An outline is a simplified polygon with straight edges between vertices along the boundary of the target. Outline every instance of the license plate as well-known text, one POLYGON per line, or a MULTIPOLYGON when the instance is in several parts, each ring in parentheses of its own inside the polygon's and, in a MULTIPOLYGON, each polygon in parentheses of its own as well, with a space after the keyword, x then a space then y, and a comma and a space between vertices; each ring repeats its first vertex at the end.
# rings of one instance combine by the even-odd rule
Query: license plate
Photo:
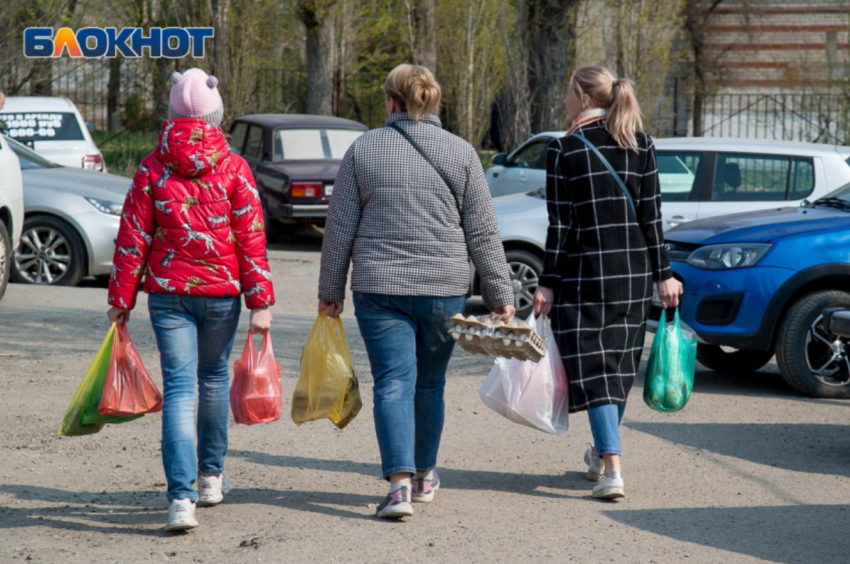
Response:
POLYGON ((324 194, 327 198, 328 197, 332 196, 334 188, 334 185, 329 185, 325 187, 324 194))

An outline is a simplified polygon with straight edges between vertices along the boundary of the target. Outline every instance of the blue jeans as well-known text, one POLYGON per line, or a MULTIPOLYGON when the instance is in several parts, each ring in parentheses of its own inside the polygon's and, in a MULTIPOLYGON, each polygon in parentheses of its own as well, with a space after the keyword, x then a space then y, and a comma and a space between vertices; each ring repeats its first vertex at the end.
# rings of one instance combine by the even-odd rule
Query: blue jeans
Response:
POLYGON ((153 293, 148 298, 150 316, 160 354, 164 389, 162 419, 162 456, 167 482, 167 495, 169 502, 175 499, 197 500, 197 493, 193 487, 199 470, 209 475, 222 474, 228 441, 227 429, 229 412, 229 381, 228 360, 232 348, 241 310, 240 298, 209 298, 153 293), (194 422, 196 405, 198 409, 197 428, 194 422), (198 442, 196 451, 195 435, 196 428, 198 442))
POLYGON ((396 473, 428 472, 435 468, 444 421, 444 399, 445 375, 455 342, 448 333, 451 316, 464 310, 467 297, 412 297, 354 293, 355 313, 370 361, 374 383, 374 416, 377 436, 382 459, 382 474, 385 479, 396 473))
POLYGON ((619 430, 619 426, 622 420, 626 404, 625 402, 621 404, 607 404, 591 408, 588 411, 589 419, 594 442, 598 455, 611 454, 621 455, 621 447, 619 430))

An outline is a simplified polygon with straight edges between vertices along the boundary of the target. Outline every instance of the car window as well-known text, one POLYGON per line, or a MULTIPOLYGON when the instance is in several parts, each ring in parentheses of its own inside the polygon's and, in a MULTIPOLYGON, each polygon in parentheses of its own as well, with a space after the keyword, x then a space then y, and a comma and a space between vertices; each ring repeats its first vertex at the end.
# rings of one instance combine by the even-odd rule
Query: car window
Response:
POLYGON ((9 146, 19 159, 20 166, 21 170, 28 170, 46 168, 53 168, 61 166, 46 159, 28 147, 14 140, 8 139, 9 146))
POLYGON ((507 165, 522 168, 545 169, 546 163, 546 152, 548 145, 548 140, 545 140, 532 143, 518 150, 509 161, 507 165))
POLYGON ((765 155, 721 154, 717 156, 712 201, 780 201, 801 199, 809 195, 814 187, 814 173, 812 159, 765 155))
POLYGON ((22 142, 41 141, 72 141, 85 140, 75 113, 70 112, 40 113, 30 112, 21 112, 19 113, 0 113, 0 122, 2 122, 2 132, 11 138, 22 142))
POLYGON ((351 145, 363 132, 355 130, 306 128, 304 129, 279 129, 275 132, 274 161, 342 159, 345 153, 351 145))
POLYGON ((233 152, 241 156, 247 131, 247 123, 243 122, 237 122, 231 130, 231 134, 229 142, 232 152, 233 152))
POLYGON ((663 201, 689 201, 697 178, 696 174, 702 158, 702 153, 693 153, 658 151, 656 155, 660 187, 663 201))
POLYGON ((245 146, 244 155, 242 156, 253 158, 258 160, 262 160, 263 150, 263 132, 261 126, 251 125, 248 131, 247 142, 245 146))

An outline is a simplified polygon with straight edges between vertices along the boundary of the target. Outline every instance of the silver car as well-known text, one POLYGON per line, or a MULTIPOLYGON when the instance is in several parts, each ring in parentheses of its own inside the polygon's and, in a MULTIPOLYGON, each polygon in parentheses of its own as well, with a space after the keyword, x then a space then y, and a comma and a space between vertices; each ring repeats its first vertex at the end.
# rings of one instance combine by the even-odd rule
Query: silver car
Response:
POLYGON ((4 137, 19 159, 23 179, 25 216, 22 234, 11 265, 11 280, 22 283, 75 286, 86 276, 108 275, 111 271, 112 261, 124 199, 131 183, 130 178, 57 165, 20 143, 4 137))

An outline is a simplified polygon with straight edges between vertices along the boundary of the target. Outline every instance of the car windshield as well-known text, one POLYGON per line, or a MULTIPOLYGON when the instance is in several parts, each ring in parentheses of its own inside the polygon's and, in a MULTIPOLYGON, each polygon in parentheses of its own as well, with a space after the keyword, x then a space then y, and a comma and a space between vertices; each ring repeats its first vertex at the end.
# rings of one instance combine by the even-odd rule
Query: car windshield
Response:
POLYGON ((813 206, 835 207, 843 209, 850 209, 850 184, 846 184, 814 202, 813 206))
POLYGON ((17 112, 15 113, 0 113, 0 130, 8 136, 21 142, 38 141, 80 141, 85 139, 75 114, 71 112, 43 113, 29 112, 17 112))
POLYGON ((350 146, 363 132, 356 130, 311 128, 309 129, 280 129, 275 131, 274 142, 274 161, 311 160, 341 160, 350 146))
POLYGON ((61 166, 46 159, 28 147, 4 135, 5 139, 14 153, 15 153, 19 160, 21 171, 26 170, 46 168, 55 168, 61 166))

